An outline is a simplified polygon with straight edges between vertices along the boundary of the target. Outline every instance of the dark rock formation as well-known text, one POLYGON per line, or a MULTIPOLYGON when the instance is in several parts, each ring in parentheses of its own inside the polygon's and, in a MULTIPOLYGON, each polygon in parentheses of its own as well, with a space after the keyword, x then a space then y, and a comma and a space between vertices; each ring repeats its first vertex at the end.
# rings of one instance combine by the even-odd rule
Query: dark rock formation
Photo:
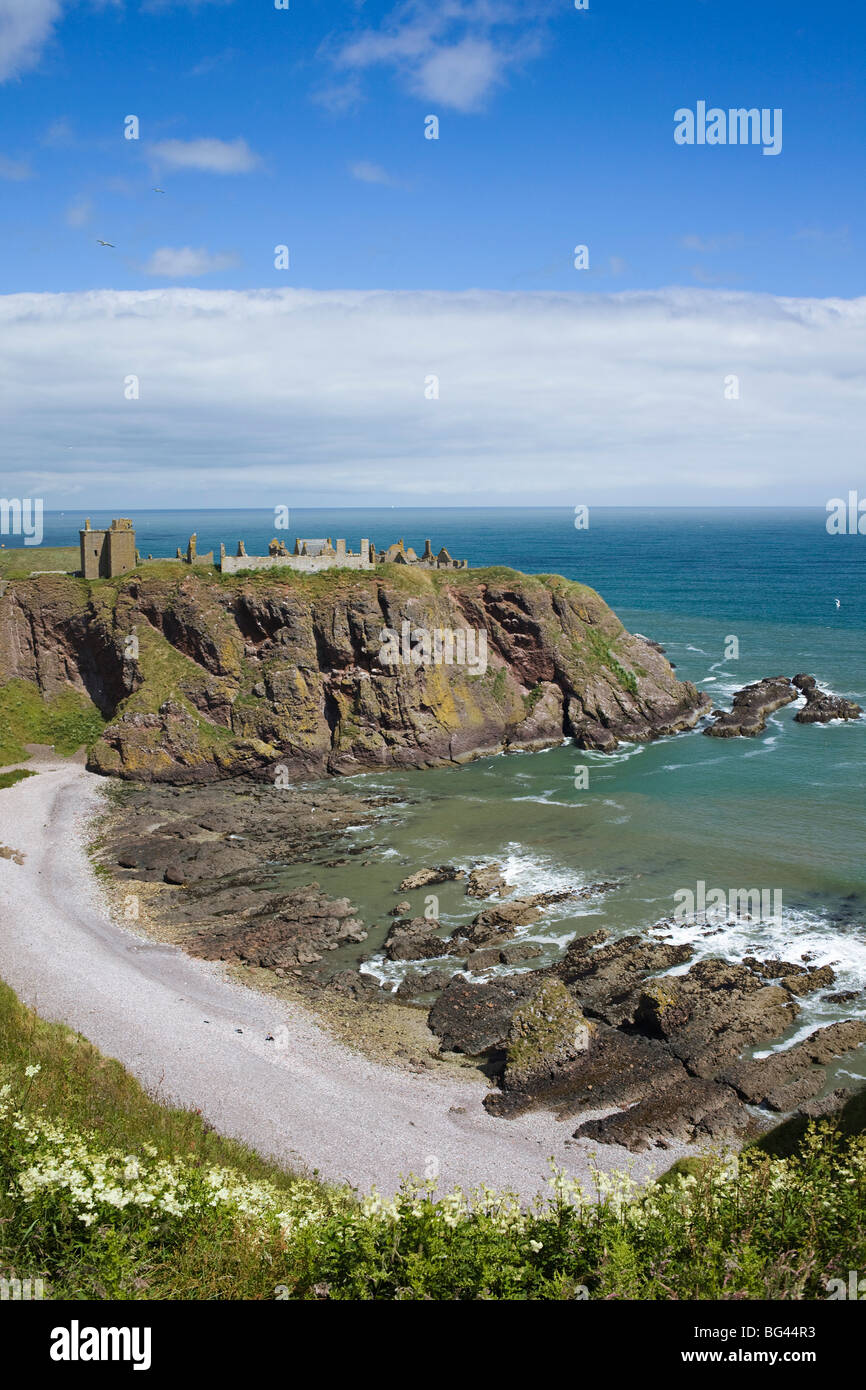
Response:
POLYGON ((795 714, 795 722, 806 723, 824 723, 836 719, 848 720, 860 718, 863 709, 853 701, 821 691, 814 677, 801 674, 795 676, 792 683, 806 698, 806 705, 795 714))
POLYGON ((431 1008, 427 1021, 431 1030, 439 1038, 442 1050, 463 1052, 476 1057, 493 1049, 501 1049, 506 1043, 515 1006, 538 984, 533 975, 517 976, 489 981, 482 985, 471 983, 461 976, 454 977, 431 1008))
POLYGON ((403 961, 435 958, 448 954, 448 945, 443 937, 436 934, 439 924, 437 920, 421 917, 410 919, 399 919, 389 930, 384 943, 384 952, 387 959, 394 961, 403 961))
POLYGON ((541 1105, 555 1108, 561 1117, 608 1110, 583 1121, 575 1135, 638 1149, 705 1138, 739 1140, 768 1127, 747 1105, 788 1111, 814 1103, 825 1081, 821 1066, 866 1040, 866 1021, 831 1025, 790 1049, 753 1061, 742 1061, 745 1051, 783 1036, 799 1014, 798 995, 823 987, 833 973, 826 967, 807 971, 776 960, 738 964, 711 958, 698 960, 683 974, 660 973, 689 961, 691 949, 633 936, 610 941, 603 930, 572 942, 562 960, 548 969, 480 984, 455 976, 430 1011, 428 1024, 446 1048, 487 1055, 492 1069, 498 1072, 499 1090, 486 1096, 485 1107, 504 1118, 541 1105))
POLYGON ((766 728, 766 716, 797 698, 797 692, 788 677, 778 676, 765 679, 747 686, 735 694, 731 711, 714 710, 715 721, 703 730, 705 734, 716 737, 756 736, 766 728))
POLYGON ((451 979, 454 978, 454 973, 446 969, 435 969, 426 972, 411 970, 407 972, 396 991, 397 997, 401 999, 417 997, 421 995, 437 993, 446 988, 451 979))

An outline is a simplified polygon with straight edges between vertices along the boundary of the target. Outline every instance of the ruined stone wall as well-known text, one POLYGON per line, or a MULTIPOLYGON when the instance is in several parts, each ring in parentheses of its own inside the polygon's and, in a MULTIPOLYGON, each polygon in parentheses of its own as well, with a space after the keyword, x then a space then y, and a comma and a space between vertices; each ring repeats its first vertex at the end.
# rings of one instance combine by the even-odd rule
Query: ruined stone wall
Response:
POLYGON ((298 556, 226 556, 222 559, 221 568, 223 573, 232 574, 252 570, 272 570, 284 568, 307 573, 314 573, 333 568, 342 568, 354 570, 370 570, 374 568, 367 555, 345 554, 346 555, 298 556))

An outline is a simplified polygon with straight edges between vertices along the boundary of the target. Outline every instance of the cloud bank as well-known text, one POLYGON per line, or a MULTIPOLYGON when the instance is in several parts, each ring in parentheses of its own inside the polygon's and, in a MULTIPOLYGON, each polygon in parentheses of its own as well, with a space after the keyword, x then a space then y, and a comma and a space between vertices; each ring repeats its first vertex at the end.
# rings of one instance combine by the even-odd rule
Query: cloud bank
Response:
POLYGON ((0 484, 4 496, 44 496, 45 504, 270 506, 278 503, 544 505, 820 504, 863 483, 862 406, 866 363, 866 300, 806 300, 698 290, 596 294, 166 290, 16 295, 0 298, 0 401, 5 435, 0 484), (125 382, 138 377, 138 399, 126 399, 125 382))

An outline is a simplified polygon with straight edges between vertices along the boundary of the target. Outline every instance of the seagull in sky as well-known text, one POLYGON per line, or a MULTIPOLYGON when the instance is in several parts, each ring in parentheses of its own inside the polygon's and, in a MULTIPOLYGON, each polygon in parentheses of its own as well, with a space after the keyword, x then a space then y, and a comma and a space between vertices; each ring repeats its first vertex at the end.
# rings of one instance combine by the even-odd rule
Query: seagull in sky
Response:
POLYGON ((151 190, 157 193, 164 194, 166 191, 160 188, 155 187, 151 190))
POLYGON ((98 244, 104 247, 109 247, 115 250, 114 244, 108 242, 101 239, 97 239, 98 244))

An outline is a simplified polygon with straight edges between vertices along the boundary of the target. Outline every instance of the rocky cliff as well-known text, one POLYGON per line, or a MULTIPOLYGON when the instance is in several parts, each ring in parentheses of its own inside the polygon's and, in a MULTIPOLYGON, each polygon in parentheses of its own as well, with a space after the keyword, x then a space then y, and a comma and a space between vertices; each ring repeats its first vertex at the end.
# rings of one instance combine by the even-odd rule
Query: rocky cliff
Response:
POLYGON ((23 681, 49 699, 73 687, 96 706, 107 723, 88 753, 92 770, 135 780, 190 783, 246 774, 272 778, 280 766, 293 778, 387 766, 420 766, 463 761, 500 750, 544 747, 571 735, 581 747, 611 751, 621 739, 644 740, 693 726, 708 702, 691 684, 679 682, 660 650, 628 632, 595 591, 557 576, 528 576, 502 569, 430 574, 389 566, 383 573, 229 577, 157 564, 118 580, 89 582, 69 576, 45 575, 13 581, 0 600, 0 687, 23 681), (398 634, 474 631, 486 645, 486 661, 473 664, 382 663, 382 630, 398 634))

